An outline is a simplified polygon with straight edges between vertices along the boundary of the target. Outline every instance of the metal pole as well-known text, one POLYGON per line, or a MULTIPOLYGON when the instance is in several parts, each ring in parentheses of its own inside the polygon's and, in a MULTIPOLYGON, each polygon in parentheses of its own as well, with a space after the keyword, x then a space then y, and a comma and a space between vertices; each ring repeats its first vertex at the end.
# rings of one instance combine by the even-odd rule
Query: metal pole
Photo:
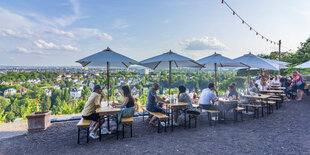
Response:
POLYGON ((216 63, 214 63, 215 71, 215 78, 214 83, 216 87, 217 85, 217 67, 216 63))
MULTIPOLYGON (((279 56, 278 54, 278 60, 281 61, 281 41, 280 39, 278 45, 279 43, 279 54, 278 52, 279 56)), ((281 74, 280 67, 279 68, 279 76, 281 74)))
POLYGON ((169 61, 169 98, 170 96, 171 92, 170 94, 171 84, 171 61, 169 61))
POLYGON ((247 87, 247 94, 248 94, 250 83, 250 67, 248 67, 248 74, 247 87))
POLYGON ((107 62, 107 102, 109 107, 109 84, 110 86, 109 79, 109 62, 107 62))

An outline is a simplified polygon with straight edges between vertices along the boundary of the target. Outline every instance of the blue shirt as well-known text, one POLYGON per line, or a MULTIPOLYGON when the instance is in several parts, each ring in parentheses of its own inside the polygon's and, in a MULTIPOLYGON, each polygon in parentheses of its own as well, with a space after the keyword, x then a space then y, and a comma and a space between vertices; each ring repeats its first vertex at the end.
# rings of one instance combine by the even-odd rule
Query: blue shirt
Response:
POLYGON ((146 105, 146 107, 150 107, 155 106, 157 105, 155 95, 157 95, 156 90, 155 90, 152 88, 151 88, 148 93, 146 105))

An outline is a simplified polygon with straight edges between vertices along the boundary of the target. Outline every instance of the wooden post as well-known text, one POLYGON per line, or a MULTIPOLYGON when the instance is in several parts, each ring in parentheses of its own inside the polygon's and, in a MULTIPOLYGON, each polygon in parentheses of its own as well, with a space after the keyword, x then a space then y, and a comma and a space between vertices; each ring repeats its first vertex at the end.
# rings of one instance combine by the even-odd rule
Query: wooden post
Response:
MULTIPOLYGON (((279 56, 278 54, 278 60, 281 61, 281 41, 280 39, 278 45, 279 43, 279 54, 278 52, 279 56)), ((279 70, 278 74, 280 75, 281 71, 280 72, 280 68, 279 66, 279 70)))
POLYGON ((247 93, 245 94, 248 94, 250 83, 250 67, 248 67, 248 74, 247 87, 247 93))
POLYGON ((215 79, 214 82, 216 88, 217 85, 217 67, 216 63, 214 63, 215 71, 215 79))
POLYGON ((110 86, 109 79, 109 65, 110 65, 108 61, 107 64, 107 103, 109 107, 109 84, 110 86))
POLYGON ((169 98, 170 96, 171 92, 170 94, 171 84, 171 61, 169 61, 169 98))

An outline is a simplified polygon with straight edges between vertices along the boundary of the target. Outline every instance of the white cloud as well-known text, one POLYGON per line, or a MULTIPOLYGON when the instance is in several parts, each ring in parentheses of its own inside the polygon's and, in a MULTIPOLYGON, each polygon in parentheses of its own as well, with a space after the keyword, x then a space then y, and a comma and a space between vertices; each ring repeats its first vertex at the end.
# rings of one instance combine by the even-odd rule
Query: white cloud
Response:
POLYGON ((76 37, 75 36, 72 32, 68 32, 54 28, 50 31, 56 34, 65 36, 72 39, 76 37))
POLYGON ((54 50, 63 50, 74 51, 78 51, 78 48, 74 47, 71 45, 57 45, 51 42, 47 42, 41 39, 40 40, 34 41, 34 43, 37 47, 41 49, 54 50))
POLYGON ((122 29, 127 28, 130 26, 127 22, 126 20, 122 19, 116 19, 113 24, 113 27, 118 29, 122 29))
POLYGON ((183 47, 184 45, 184 49, 189 50, 226 50, 227 48, 228 47, 221 42, 215 38, 203 37, 201 38, 195 38, 187 40, 184 41, 180 43, 183 47))
POLYGON ((0 35, 5 37, 9 37, 22 38, 26 38, 29 37, 25 34, 23 34, 19 32, 9 29, 1 29, 0 31, 0 35))
POLYGON ((75 30, 74 33, 80 37, 78 38, 85 38, 96 37, 101 40, 111 40, 113 39, 112 36, 106 33, 102 32, 98 29, 86 28, 79 28, 75 30))
POLYGON ((17 47, 17 51, 18 53, 29 54, 34 54, 32 53, 37 54, 45 54, 41 51, 29 50, 23 47, 17 47))

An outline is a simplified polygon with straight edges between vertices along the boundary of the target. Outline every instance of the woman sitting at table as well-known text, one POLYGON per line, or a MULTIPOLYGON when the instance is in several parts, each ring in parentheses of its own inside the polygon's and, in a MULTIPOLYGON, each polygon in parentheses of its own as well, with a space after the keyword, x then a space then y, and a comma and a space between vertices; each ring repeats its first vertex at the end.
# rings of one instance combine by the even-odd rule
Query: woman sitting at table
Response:
MULTIPOLYGON (((182 85, 177 89, 179 89, 178 98, 178 102, 183 102, 188 104, 187 109, 187 113, 199 115, 200 113, 197 109, 193 107, 191 101, 191 97, 186 92, 186 87, 182 85)), ((174 113, 174 117, 173 124, 176 126, 180 125, 177 123, 179 111, 177 110, 175 110, 174 113)))
POLYGON ((280 79, 279 80, 278 76, 275 76, 271 82, 272 85, 277 86, 281 86, 280 79))
POLYGON ((228 86, 228 91, 225 95, 226 98, 229 98, 229 100, 237 100, 239 95, 240 94, 236 91, 235 86, 231 85, 228 86))
POLYGON ((122 93, 124 97, 124 99, 122 103, 117 103, 113 102, 112 105, 112 107, 116 108, 120 108, 122 109, 118 115, 118 122, 122 121, 121 120, 121 118, 125 118, 132 117, 134 113, 135 109, 134 107, 135 105, 135 101, 131 94, 131 92, 129 86, 122 86, 121 89, 122 89, 122 93))

